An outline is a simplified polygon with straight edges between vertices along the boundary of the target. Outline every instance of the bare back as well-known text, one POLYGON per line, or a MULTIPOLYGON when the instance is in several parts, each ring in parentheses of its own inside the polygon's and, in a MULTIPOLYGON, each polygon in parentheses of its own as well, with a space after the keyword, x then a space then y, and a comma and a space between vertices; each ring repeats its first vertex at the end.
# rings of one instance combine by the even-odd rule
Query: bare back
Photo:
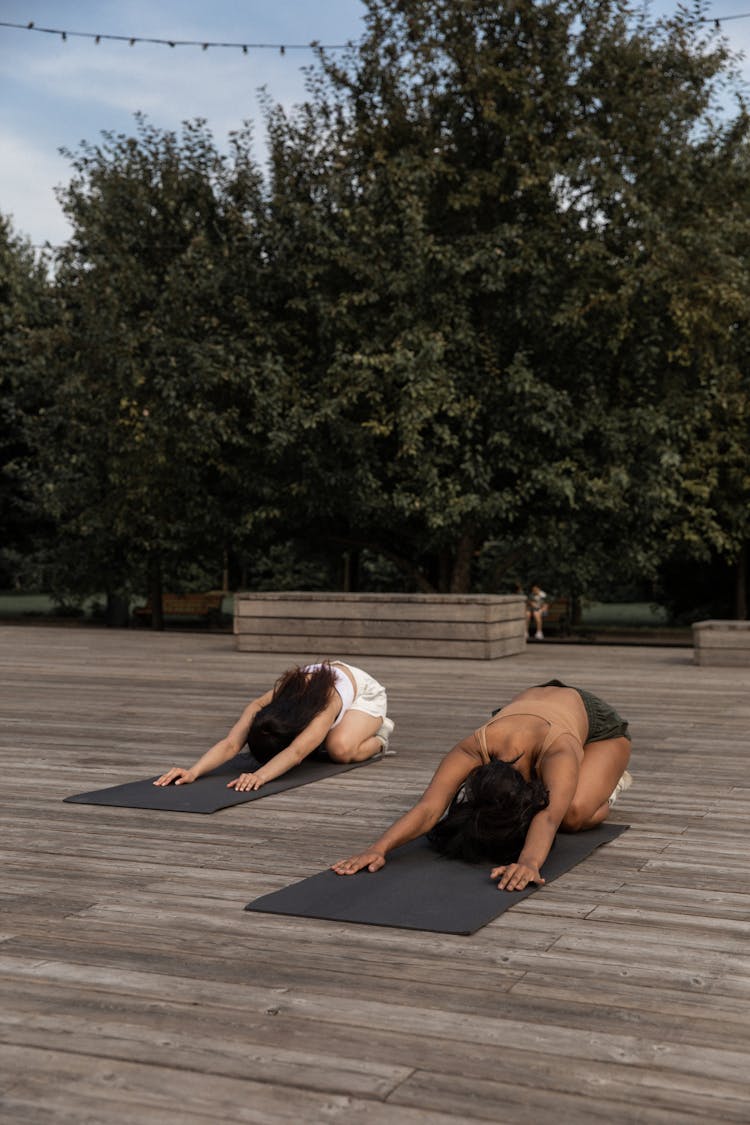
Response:
POLYGON ((575 689, 550 686, 530 688, 521 693, 463 742, 463 748, 477 757, 479 765, 497 759, 510 762, 527 778, 537 773, 541 759, 549 748, 564 735, 572 737, 582 761, 584 744, 588 734, 588 719, 582 699, 575 689))

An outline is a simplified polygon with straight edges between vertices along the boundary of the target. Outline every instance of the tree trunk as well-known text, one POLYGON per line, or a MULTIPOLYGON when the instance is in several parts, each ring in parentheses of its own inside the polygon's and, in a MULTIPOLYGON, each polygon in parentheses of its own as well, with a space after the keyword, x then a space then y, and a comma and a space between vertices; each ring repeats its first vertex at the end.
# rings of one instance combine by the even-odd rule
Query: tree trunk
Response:
POLYGON ((228 549, 225 548, 223 552, 222 567, 222 593, 227 594, 229 591, 229 554, 228 549))
POLYGON ((748 554, 747 543, 744 543, 740 550, 735 569, 735 620, 747 620, 748 599, 747 598, 748 576, 747 558, 748 554))
POLYGON ((127 627, 129 623, 129 600, 117 593, 107 592, 106 597, 105 624, 111 628, 120 628, 127 627))
POLYGON ((464 532, 458 542, 454 556, 449 588, 451 593, 468 593, 471 588, 471 568, 474 555, 475 543, 474 535, 470 532, 464 532))
POLYGON ((450 592, 453 563, 452 553, 447 549, 442 549, 437 556, 437 590, 441 593, 446 593, 450 592))
POLYGON ((155 555, 150 557, 148 577, 149 583, 149 599, 151 607, 151 625, 152 629, 160 631, 164 629, 162 577, 160 558, 155 555))
POLYGON ((360 553, 358 549, 354 548, 343 553, 343 591, 347 593, 359 591, 359 563, 360 553))

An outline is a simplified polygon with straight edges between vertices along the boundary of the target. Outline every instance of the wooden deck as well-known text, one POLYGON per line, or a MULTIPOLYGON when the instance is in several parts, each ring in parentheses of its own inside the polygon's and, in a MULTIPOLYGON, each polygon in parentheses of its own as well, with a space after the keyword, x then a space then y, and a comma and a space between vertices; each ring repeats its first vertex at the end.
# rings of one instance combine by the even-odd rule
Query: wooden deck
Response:
POLYGON ((12 1124, 213 1125, 217 1122, 335 1122, 398 1125, 457 1123, 748 1122, 750 1088, 750 696, 747 669, 697 667, 686 649, 530 645, 519 657, 490 662, 395 658, 362 660, 389 688, 398 757, 374 767, 207 817, 62 804, 67 794, 146 776, 172 764, 188 763, 234 720, 248 696, 265 688, 294 658, 236 653, 230 636, 11 626, 0 628, 3 874, 0 931, 0 1118, 12 1124), (623 837, 470 938, 247 914, 241 908, 252 898, 312 873, 370 839, 420 793, 439 755, 518 689, 556 675, 599 692, 630 720, 635 742, 632 786, 613 816, 633 826, 623 837))

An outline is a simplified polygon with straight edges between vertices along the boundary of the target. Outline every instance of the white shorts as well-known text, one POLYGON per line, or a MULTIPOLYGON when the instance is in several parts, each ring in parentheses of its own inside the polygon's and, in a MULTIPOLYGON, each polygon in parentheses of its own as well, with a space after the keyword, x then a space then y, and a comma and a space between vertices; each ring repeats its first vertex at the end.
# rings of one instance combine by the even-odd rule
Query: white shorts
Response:
MULTIPOLYGON (((346 668, 354 678, 356 686, 355 696, 348 710, 357 710, 377 718, 385 719, 387 712, 387 698, 386 689, 372 676, 361 669, 339 660, 334 662, 346 668)), ((335 725, 343 718, 343 712, 337 718, 335 725)))

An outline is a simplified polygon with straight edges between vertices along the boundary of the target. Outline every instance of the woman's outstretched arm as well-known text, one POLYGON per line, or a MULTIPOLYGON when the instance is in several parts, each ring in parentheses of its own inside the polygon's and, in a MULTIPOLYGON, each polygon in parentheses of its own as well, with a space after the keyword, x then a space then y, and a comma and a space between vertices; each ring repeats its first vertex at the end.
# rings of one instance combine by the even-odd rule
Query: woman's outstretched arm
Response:
POLYGON ((573 799, 578 779, 580 745, 567 736, 545 753, 539 766, 540 775, 549 792, 549 805, 536 814, 531 821, 522 850, 516 862, 495 867, 491 872, 491 878, 499 878, 498 890, 523 890, 529 882, 544 883, 540 870, 548 855, 558 829, 573 799))
POLYGON ((173 783, 178 785, 192 782, 238 754, 247 739, 248 733, 256 714, 271 701, 273 694, 270 690, 249 704, 227 735, 216 743, 207 751, 189 768, 173 767, 155 780, 154 785, 163 786, 173 783))
POLYGON ((285 749, 276 754, 267 762, 254 772, 242 773, 239 777, 228 783, 228 787, 241 791, 257 790, 264 784, 280 776, 301 762, 323 743, 340 709, 340 702, 334 698, 285 749))
POLYGON ((429 785, 417 804, 390 826, 373 845, 357 854, 333 864, 332 869, 342 875, 351 875, 365 868, 372 873, 384 867, 386 854, 393 849, 427 832, 436 824, 469 774, 479 763, 475 754, 462 741, 449 752, 438 767, 429 785))

